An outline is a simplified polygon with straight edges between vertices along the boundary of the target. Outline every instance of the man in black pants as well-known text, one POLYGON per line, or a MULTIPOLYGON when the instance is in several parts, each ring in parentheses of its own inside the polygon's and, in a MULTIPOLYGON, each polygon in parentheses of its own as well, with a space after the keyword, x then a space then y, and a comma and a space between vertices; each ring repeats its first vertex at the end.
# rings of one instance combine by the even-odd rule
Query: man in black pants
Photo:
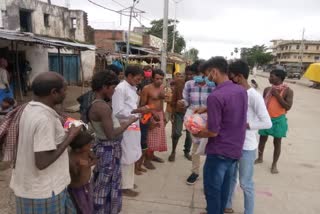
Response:
MULTIPOLYGON (((185 81, 179 79, 175 81, 175 88, 173 92, 172 100, 171 104, 173 113, 172 136, 172 150, 171 154, 168 159, 170 162, 174 162, 175 158, 176 148, 179 140, 182 135, 184 116, 186 111, 185 108, 180 108, 177 104, 178 100, 184 99, 182 95, 185 83, 193 78, 193 73, 190 66, 187 66, 185 72, 185 81)), ((191 161, 192 159, 191 155, 189 154, 192 145, 192 141, 190 133, 186 130, 186 137, 184 147, 184 157, 191 161)))

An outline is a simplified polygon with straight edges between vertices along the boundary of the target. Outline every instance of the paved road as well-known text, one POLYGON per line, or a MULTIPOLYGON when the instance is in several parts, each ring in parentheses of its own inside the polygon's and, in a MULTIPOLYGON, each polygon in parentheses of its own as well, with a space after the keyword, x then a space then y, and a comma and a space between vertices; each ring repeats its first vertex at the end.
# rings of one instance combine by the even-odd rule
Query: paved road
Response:
MULTIPOLYGON (((293 109, 288 113, 289 127, 289 136, 283 143, 283 151, 279 165, 280 175, 270 175, 270 169, 273 148, 271 140, 266 146, 265 163, 256 167, 255 177, 256 185, 256 214, 282 214, 286 213, 295 214, 320 214, 320 208, 319 202, 320 194, 320 146, 319 142, 320 136, 319 126, 320 116, 320 91, 311 89, 297 84, 289 84, 295 92, 295 101, 293 109)), ((202 175, 199 181, 195 186, 187 186, 184 181, 190 173, 191 162, 183 158, 182 138, 178 150, 177 159, 175 163, 156 164, 157 170, 151 171, 144 175, 137 177, 136 182, 138 189, 141 193, 137 198, 133 199, 125 198, 122 214, 197 214, 204 210, 205 206, 202 183, 202 175)), ((14 198, 8 187, 10 171, 0 172, 0 214, 14 213, 13 209, 14 205, 14 198)), ((243 213, 243 202, 241 190, 238 188, 236 194, 234 208, 237 213, 243 213)), ((261 88, 267 87, 267 79, 260 77, 256 78, 261 88)), ((168 125, 168 145, 170 145, 170 128, 168 125)), ((161 157, 167 159, 169 153, 160 154, 161 157)))
MULTIPOLYGON (((295 214, 320 214, 320 208, 319 200, 320 196, 320 146, 319 142, 320 136, 319 126, 320 118, 320 91, 311 89, 301 85, 289 84, 295 92, 295 101, 293 109, 288 113, 289 127, 289 136, 283 143, 283 152, 279 164, 280 175, 270 175, 270 167, 272 159, 273 146, 271 140, 266 147, 265 162, 261 165, 256 166, 255 172, 256 190, 256 206, 255 213, 260 214, 282 214, 286 213, 295 214)), ((205 202, 203 194, 202 176, 196 186, 186 186, 185 181, 190 172, 191 163, 183 158, 183 146, 181 140, 176 162, 172 163, 157 164, 157 170, 147 173, 146 175, 137 177, 136 183, 141 194, 135 199, 124 199, 124 205, 123 214, 197 214, 204 210, 205 206, 205 202)), ((239 213, 243 213, 243 201, 241 189, 239 187, 235 198, 234 209, 239 213)), ((268 83, 266 78, 258 77, 256 78, 261 88, 264 88, 268 83)), ((169 152, 164 154, 160 154, 161 157, 168 158, 169 152)), ((171 143, 169 140, 170 135, 168 134, 168 142, 171 143)), ((171 127, 167 127, 168 132, 171 127)))

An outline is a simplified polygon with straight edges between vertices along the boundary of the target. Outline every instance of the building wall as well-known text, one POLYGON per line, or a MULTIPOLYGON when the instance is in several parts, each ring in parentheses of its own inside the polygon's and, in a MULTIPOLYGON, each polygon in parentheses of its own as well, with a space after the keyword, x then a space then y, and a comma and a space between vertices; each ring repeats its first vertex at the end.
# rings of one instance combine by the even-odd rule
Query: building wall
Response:
POLYGON ((303 51, 303 55, 302 62, 308 64, 316 62, 318 62, 320 58, 320 41, 304 41, 303 50, 301 50, 301 41, 297 40, 274 40, 273 43, 273 53, 275 56, 276 62, 289 63, 300 63, 301 61, 301 51, 303 51))
MULTIPOLYGON (((18 51, 24 51, 26 56, 26 61, 27 59, 30 63, 31 68, 32 66, 32 71, 30 74, 30 81, 31 81, 40 73, 49 71, 49 65, 48 54, 51 53, 57 53, 57 49, 53 48, 46 48, 41 45, 37 45, 29 46, 19 45, 18 47, 18 51)), ((81 59, 84 72, 84 79, 85 81, 89 81, 91 79, 95 65, 95 51, 84 51, 80 54, 82 55, 81 59)), ((9 50, 11 50, 11 46, 9 41, 1 40, 0 41, 0 48, 9 47, 9 50)), ((73 54, 73 51, 67 50, 62 50, 61 53, 64 54, 73 54)))
POLYGON ((97 48, 100 48, 113 52, 115 51, 115 42, 118 41, 123 41, 123 35, 124 37, 123 31, 109 30, 95 30, 94 34, 94 38, 95 44, 97 48))
POLYGON ((52 5, 36 0, 6 0, 6 16, 3 15, 3 23, 5 29, 14 30, 20 31, 20 19, 19 12, 21 9, 31 11, 32 31, 34 34, 58 38, 69 39, 73 39, 82 42, 86 41, 87 17, 86 13, 84 11, 76 10, 69 10, 63 7, 52 5), (46 27, 44 21, 44 14, 49 14, 49 27, 46 27), (76 18, 76 28, 73 30, 72 23, 72 18, 76 18))

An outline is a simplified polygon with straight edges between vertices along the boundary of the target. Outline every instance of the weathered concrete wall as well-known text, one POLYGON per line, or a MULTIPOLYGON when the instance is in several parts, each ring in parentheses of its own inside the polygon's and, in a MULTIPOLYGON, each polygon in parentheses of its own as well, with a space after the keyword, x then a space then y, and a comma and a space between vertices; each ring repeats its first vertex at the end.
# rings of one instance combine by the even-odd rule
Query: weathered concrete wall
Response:
POLYGON ((6 17, 3 18, 4 22, 4 28, 11 30, 20 30, 20 24, 19 11, 22 9, 26 10, 31 11, 32 28, 32 32, 35 34, 58 38, 71 39, 83 42, 86 40, 85 32, 87 27, 86 14, 84 11, 76 10, 69 10, 66 8, 47 4, 47 3, 35 0, 7 0, 6 5, 6 17), (49 14, 49 25, 50 26, 46 27, 44 21, 44 14, 49 14), (76 28, 73 30, 71 18, 76 18, 76 28))
MULTIPOLYGON (((18 51, 24 51, 26 56, 26 61, 27 59, 30 63, 31 68, 32 66, 32 71, 30 74, 30 81, 31 81, 40 73, 49 71, 49 64, 48 53, 57 53, 57 49, 53 48, 46 48, 41 45, 25 46, 21 44, 21 45, 18 46, 18 51)), ((81 59, 84 72, 84 79, 85 81, 89 81, 92 77, 95 65, 95 51, 84 51, 83 50, 81 59)), ((9 41, 1 40, 0 40, 0 48, 8 47, 10 52, 11 48, 11 44, 9 41)), ((74 54, 74 52, 70 50, 61 50, 61 54, 74 54)), ((80 76, 81 78, 81 73, 80 76)))

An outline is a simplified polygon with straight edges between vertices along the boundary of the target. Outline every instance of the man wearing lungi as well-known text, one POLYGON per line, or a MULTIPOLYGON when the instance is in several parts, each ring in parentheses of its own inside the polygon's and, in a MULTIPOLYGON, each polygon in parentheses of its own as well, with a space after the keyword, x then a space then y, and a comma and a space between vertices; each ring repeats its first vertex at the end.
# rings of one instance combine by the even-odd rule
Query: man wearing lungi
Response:
POLYGON ((163 83, 164 77, 165 75, 163 71, 158 69, 152 72, 152 76, 153 82, 143 88, 141 95, 141 100, 140 102, 141 106, 148 105, 153 106, 153 116, 150 121, 151 123, 148 131, 147 144, 148 145, 147 158, 144 164, 146 168, 151 169, 155 168, 151 161, 162 163, 165 161, 154 155, 154 152, 160 152, 167 151, 167 147, 165 129, 165 119, 163 107, 164 102, 165 94, 163 83))
POLYGON ((16 213, 21 214, 33 214, 37 213, 46 214, 54 214, 77 213, 67 191, 67 187, 70 183, 68 146, 81 131, 81 127, 71 127, 66 133, 63 127, 59 115, 54 109, 55 105, 62 103, 66 95, 66 86, 63 77, 56 73, 52 72, 43 72, 34 79, 32 86, 34 96, 34 100, 28 103, 22 111, 16 135, 18 139, 17 152, 16 158, 13 158, 14 166, 10 186, 13 190, 16 198, 16 213))

